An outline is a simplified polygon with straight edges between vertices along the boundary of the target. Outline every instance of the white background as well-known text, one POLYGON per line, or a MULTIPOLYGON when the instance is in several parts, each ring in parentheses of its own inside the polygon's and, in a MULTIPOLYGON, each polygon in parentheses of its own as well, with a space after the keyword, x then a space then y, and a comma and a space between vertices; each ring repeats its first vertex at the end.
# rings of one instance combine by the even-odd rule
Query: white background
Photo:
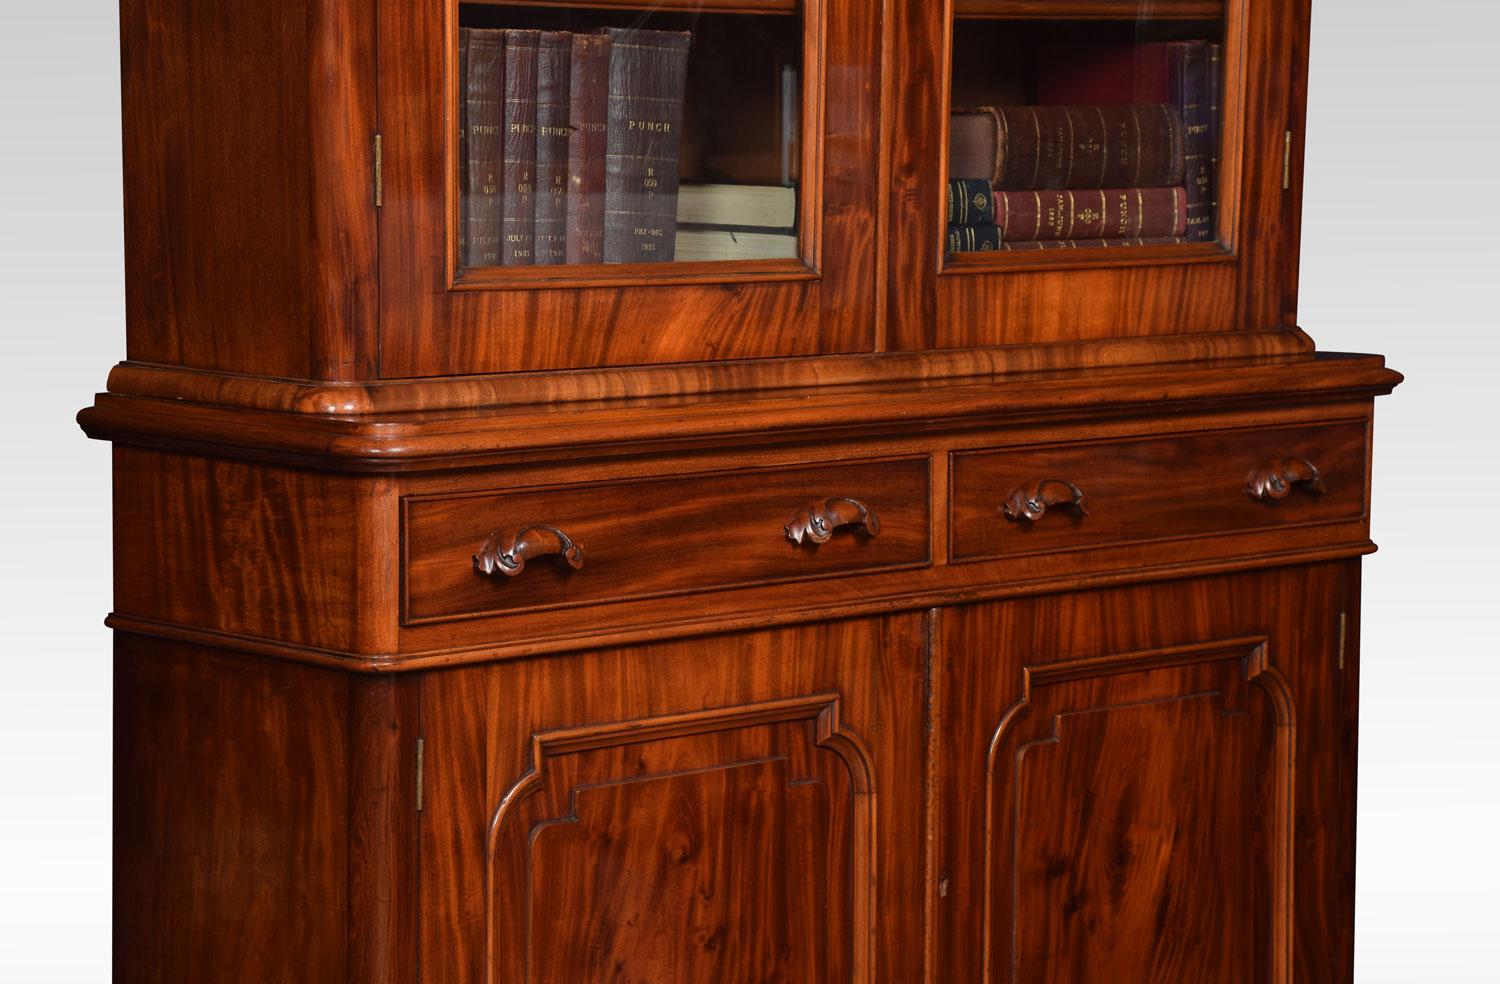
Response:
MULTIPOLYGON (((1358 979, 1362 984, 1500 981, 1500 718, 1496 596, 1500 554, 1500 442, 1496 436, 1500 357, 1500 180, 1500 14, 1488 0, 1315 0, 1301 322, 1326 350, 1383 352, 1410 380, 1379 406, 1375 482, 1375 536, 1384 549, 1366 562, 1358 895, 1358 979)), ((0 942, 0 982, 104 981, 109 977, 110 641, 100 622, 110 606, 108 449, 83 437, 72 421, 123 351, 118 28, 115 0, 0 1, 0 491, 0 942)))

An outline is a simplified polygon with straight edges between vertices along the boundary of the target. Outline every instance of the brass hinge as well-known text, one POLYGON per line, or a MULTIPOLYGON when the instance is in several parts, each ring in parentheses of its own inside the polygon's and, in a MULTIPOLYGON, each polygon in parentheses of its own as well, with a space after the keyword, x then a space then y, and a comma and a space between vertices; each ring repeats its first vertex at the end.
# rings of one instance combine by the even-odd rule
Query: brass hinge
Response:
POLYGON ((1283 162, 1283 190, 1291 189, 1292 159, 1292 152, 1293 132, 1289 129, 1285 131, 1283 162))
POLYGON ((1339 619, 1338 662, 1338 667, 1341 672, 1345 669, 1346 657, 1347 621, 1347 613, 1341 610, 1339 619))
POLYGON ((424 804, 424 762, 425 740, 419 737, 416 741, 415 756, 415 808, 418 813, 422 812, 424 804))
POLYGON ((383 206, 383 159, 382 134, 376 133, 373 139, 373 192, 374 206, 379 207, 383 206))

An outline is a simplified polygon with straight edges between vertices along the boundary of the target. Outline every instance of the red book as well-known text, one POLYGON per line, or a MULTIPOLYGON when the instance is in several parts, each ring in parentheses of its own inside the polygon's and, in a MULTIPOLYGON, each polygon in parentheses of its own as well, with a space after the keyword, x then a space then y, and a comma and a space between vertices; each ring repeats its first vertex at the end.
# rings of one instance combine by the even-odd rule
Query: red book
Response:
POLYGON ((569 264, 595 264, 603 262, 608 86, 610 40, 607 36, 575 34, 572 38, 569 114, 566 258, 569 264))
POLYGON ((1183 187, 1165 188, 1077 189, 999 192, 996 196, 997 224, 1002 228, 1004 241, 1109 239, 1114 238, 1146 238, 1182 236, 1187 228, 1187 193, 1183 187))
POLYGON ((501 93, 504 59, 504 37, 501 31, 464 28, 460 33, 460 66, 462 90, 464 94, 459 139, 462 168, 462 230, 460 243, 462 265, 468 268, 499 265, 503 209, 502 178, 502 104, 501 93))
POLYGON ((955 111, 950 120, 950 179, 989 179, 997 189, 1130 188, 1181 186, 1184 174, 1184 136, 1181 115, 1173 105, 1164 103, 1138 106, 1044 106, 994 107, 955 111))

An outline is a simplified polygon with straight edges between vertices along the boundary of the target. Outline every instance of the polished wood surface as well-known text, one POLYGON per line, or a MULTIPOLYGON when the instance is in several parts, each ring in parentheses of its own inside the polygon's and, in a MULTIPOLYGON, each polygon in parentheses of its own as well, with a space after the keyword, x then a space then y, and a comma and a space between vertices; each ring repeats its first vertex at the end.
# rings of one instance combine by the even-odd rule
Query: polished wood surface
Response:
POLYGON ((119 980, 207 982, 650 982, 1348 984, 1352 979, 1360 558, 1370 553, 1373 402, 1402 381, 1378 356, 1321 354, 1295 323, 1308 16, 1307 0, 886 0, 485 1, 499 20, 514 6, 750 14, 803 29, 801 260, 606 269, 455 270, 455 2, 122 0, 129 356, 79 421, 90 436, 114 442, 116 628, 115 967, 119 980), (953 19, 1118 22, 1145 14, 1175 30, 1223 16, 1227 62, 1220 244, 944 259, 938 249, 953 19))

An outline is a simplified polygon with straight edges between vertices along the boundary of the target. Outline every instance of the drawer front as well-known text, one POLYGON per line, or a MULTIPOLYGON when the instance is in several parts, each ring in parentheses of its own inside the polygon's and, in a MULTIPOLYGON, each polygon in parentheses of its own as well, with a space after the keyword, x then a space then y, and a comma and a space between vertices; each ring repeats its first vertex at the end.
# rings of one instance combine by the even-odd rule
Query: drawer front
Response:
POLYGON ((1355 520, 1366 515, 1367 425, 1361 420, 1322 425, 1218 431, 1187 435, 959 453, 952 457, 951 558, 958 562, 1109 545, 1355 520), (1257 481, 1266 491, 1258 498, 1247 487, 1257 481), (1071 502, 1075 491, 1083 498, 1080 506, 1071 502))
POLYGON ((929 460, 926 456, 483 493, 407 497, 403 502, 404 622, 410 624, 562 606, 582 605, 924 565, 930 562, 929 460), (786 530, 813 507, 838 525, 822 543, 820 529, 795 544, 786 530), (540 527, 522 538, 520 569, 499 559, 502 553, 514 557, 517 532, 540 527), (490 574, 476 569, 475 555, 489 558, 490 574), (570 562, 566 546, 578 547, 570 562), (862 523, 861 508, 874 519, 862 523))

